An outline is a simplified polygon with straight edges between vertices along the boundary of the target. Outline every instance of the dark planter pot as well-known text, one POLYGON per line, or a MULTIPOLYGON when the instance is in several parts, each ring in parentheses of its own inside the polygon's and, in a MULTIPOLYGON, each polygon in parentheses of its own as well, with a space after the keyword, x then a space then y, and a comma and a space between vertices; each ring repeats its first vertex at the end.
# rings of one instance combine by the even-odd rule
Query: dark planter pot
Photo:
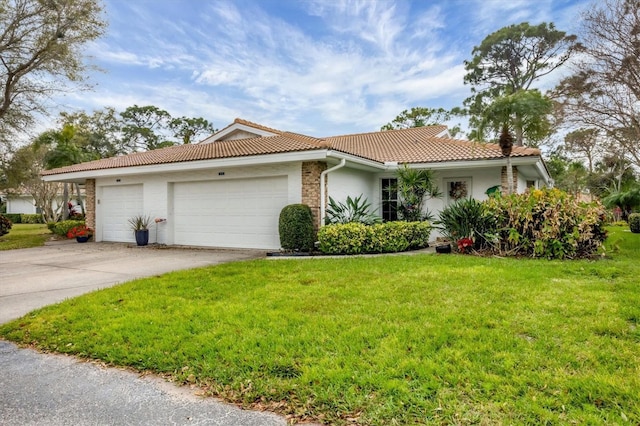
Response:
POLYGON ((80 243, 86 243, 89 239, 91 237, 87 236, 77 236, 76 239, 77 242, 80 243))
POLYGON ((149 237, 149 232, 148 228, 143 230, 134 230, 135 234, 136 242, 138 246, 144 246, 148 245, 149 237))
POLYGON ((451 253, 452 249, 450 244, 441 244, 443 245, 438 245, 434 248, 436 248, 436 252, 439 253, 443 254, 446 253, 451 253))

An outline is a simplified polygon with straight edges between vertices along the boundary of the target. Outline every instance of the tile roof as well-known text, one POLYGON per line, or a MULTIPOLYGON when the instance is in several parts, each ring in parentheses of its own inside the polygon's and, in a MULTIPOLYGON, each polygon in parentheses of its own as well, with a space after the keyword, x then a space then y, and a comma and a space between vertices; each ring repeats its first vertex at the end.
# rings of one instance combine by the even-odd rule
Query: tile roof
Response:
MULTIPOLYGON (((434 136, 442 132, 436 132, 435 126, 338 136, 327 138, 327 142, 332 149, 380 162, 417 163, 443 162, 454 161, 496 159, 502 157, 501 148, 496 144, 484 143, 434 136)), ((514 147, 512 156, 516 157, 531 156, 539 156, 541 152, 537 149, 522 147, 514 147)))
MULTIPOLYGON (((276 136, 260 137, 246 139, 226 140, 209 143, 182 145, 93 161, 50 170, 43 171, 41 175, 53 175, 66 173, 195 161, 315 150, 322 149, 331 149, 378 162, 423 163, 468 160, 493 159, 502 157, 501 151, 498 145, 473 142, 440 137, 436 136, 446 130, 446 126, 436 126, 336 136, 322 139, 290 132, 285 132, 263 126, 238 118, 234 122, 276 133, 276 136)), ((529 148, 518 147, 513 150, 513 156, 540 156, 540 150, 529 148)))

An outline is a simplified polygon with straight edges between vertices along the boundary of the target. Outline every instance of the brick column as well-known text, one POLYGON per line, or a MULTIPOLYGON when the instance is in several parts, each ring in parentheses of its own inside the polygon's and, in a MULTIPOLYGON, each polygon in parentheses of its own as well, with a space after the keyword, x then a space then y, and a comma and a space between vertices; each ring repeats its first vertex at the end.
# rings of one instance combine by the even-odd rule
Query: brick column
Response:
MULTIPOLYGON (((508 192, 507 170, 506 166, 503 166, 501 172, 501 190, 503 194, 507 194, 508 192)), ((516 166, 512 166, 513 176, 513 183, 514 193, 517 193, 518 183, 518 171, 516 166)))
POLYGON ((317 231, 320 225, 320 177, 322 172, 328 168, 325 162, 314 161, 316 162, 302 162, 302 198, 302 203, 308 205, 311 209, 314 219, 314 227, 317 231))
POLYGON ((95 198, 96 183, 95 179, 86 179, 85 184, 85 222, 86 226, 90 228, 95 229, 96 221, 95 213, 96 209, 95 198))

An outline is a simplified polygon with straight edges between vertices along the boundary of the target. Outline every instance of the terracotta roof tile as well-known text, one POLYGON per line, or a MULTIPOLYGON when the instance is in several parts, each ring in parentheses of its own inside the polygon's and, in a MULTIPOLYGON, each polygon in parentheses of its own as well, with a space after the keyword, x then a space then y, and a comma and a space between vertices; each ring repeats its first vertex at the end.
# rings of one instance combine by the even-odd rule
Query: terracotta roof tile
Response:
POLYGON ((312 143, 313 138, 309 138, 308 142, 299 137, 285 136, 275 136, 214 142, 216 143, 183 145, 109 158, 43 171, 41 175, 48 175, 84 171, 109 169, 127 167, 174 163, 235 157, 239 157, 311 150, 320 148, 318 143, 312 143))
MULTIPOLYGON (((322 149, 331 149, 378 162, 421 163, 502 158, 501 150, 498 145, 451 139, 436 136, 446 130, 446 126, 434 126, 337 136, 321 139, 290 132, 283 132, 237 118, 234 122, 260 128, 278 134, 273 136, 220 141, 203 144, 182 145, 110 158, 44 171, 41 175, 51 175, 75 172, 194 161, 304 151, 322 149)), ((512 156, 540 156, 540 150, 529 148, 514 148, 512 156)))
MULTIPOLYGON (((327 138, 328 142, 332 149, 380 162, 421 163, 468 160, 476 160, 502 158, 502 154, 499 145, 439 137, 435 137, 434 129, 429 127, 416 128, 357 134, 327 138)), ((532 148, 514 147, 512 155, 516 157, 540 155, 540 151, 532 148)))

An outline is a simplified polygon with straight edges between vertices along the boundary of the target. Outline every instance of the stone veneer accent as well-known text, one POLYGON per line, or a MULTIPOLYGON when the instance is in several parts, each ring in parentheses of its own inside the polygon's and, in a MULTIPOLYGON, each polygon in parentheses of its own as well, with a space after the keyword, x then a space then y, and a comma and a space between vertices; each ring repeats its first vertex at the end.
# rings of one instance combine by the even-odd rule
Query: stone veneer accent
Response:
POLYGON ((95 179, 85 179, 85 203, 86 207, 85 214, 85 222, 86 226, 95 230, 95 214, 96 208, 95 199, 96 183, 95 179))
MULTIPOLYGON (((507 194, 508 188, 507 173, 507 169, 504 165, 501 170, 501 189, 503 194, 507 194)), ((514 193, 517 193, 518 183, 518 170, 516 166, 513 166, 513 183, 514 193)))
POLYGON ((328 168, 325 162, 314 161, 316 162, 302 162, 302 198, 302 203, 308 205, 312 212, 314 219, 314 228, 318 231, 320 224, 320 177, 322 172, 328 168))

